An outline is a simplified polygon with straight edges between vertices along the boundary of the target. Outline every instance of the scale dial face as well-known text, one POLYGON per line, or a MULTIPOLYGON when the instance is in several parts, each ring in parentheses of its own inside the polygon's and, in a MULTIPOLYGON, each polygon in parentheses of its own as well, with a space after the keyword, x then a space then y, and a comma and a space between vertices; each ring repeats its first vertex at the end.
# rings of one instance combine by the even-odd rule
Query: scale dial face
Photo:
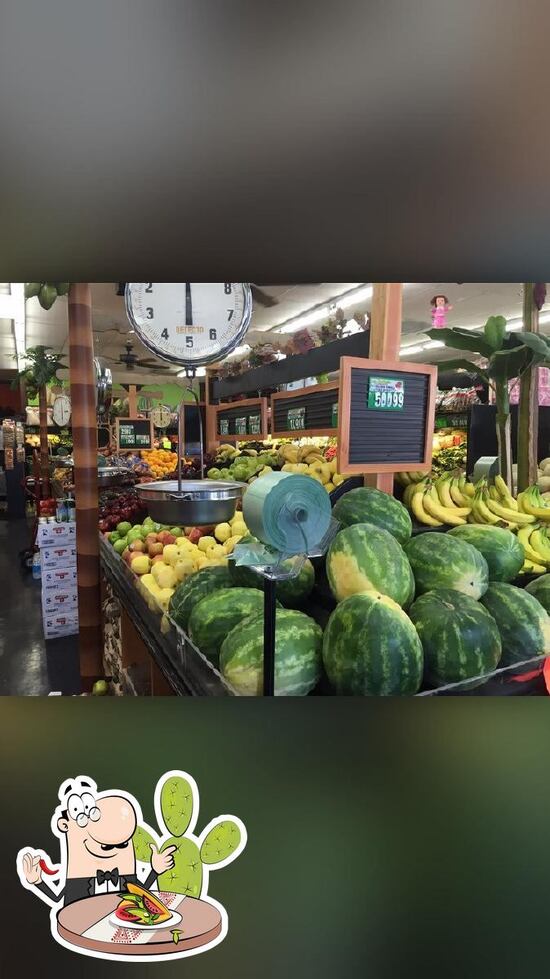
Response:
POLYGON ((151 410, 150 417, 155 428, 164 429, 168 427, 170 423, 171 417, 170 409, 165 406, 157 406, 151 410))
POLYGON ((65 427, 69 423, 71 416, 71 403, 70 398, 66 395, 60 395, 55 398, 52 411, 52 416, 55 424, 61 427, 65 427))
POLYGON ((248 283, 127 283, 125 295, 127 315, 138 337, 149 350, 161 359, 193 368, 221 360, 237 347, 248 329, 252 312, 251 292, 248 283))

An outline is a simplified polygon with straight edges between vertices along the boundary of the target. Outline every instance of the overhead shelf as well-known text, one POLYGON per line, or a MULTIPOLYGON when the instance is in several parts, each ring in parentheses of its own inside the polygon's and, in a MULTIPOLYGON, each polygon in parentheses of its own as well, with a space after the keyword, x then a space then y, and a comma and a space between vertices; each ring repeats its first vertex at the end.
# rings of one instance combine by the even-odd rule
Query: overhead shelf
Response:
POLYGON ((236 376, 213 380, 212 395, 215 401, 238 395, 245 394, 255 394, 266 389, 273 389, 292 382, 339 370, 340 358, 344 356, 365 358, 369 356, 370 336, 368 332, 361 332, 314 349, 305 354, 297 354, 288 356, 283 360, 252 369, 236 376))

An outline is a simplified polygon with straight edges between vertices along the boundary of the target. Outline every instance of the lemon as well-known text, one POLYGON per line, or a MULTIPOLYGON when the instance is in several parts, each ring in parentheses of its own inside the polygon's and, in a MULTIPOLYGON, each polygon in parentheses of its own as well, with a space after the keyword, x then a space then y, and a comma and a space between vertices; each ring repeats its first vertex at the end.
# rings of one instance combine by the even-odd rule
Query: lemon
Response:
POLYGON ((199 539, 198 545, 199 549, 205 554, 209 548, 217 544, 217 542, 215 538, 211 536, 204 536, 199 539))
POLYGON ((221 543, 223 543, 229 539, 232 534, 232 530, 230 524, 225 522, 216 526, 214 531, 214 535, 217 540, 221 543))

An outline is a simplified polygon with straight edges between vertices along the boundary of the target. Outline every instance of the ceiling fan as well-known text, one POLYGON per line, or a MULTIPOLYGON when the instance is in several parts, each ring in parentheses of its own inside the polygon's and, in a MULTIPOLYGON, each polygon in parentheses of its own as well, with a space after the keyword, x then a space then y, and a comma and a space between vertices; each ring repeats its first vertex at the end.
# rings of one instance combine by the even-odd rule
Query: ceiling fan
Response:
POLYGON ((157 373, 170 372, 172 367, 166 366, 160 366, 154 357, 139 358, 133 351, 133 344, 129 339, 125 344, 125 348, 126 352, 122 354, 117 358, 108 357, 104 359, 123 366, 129 371, 133 371, 137 368, 141 368, 148 372, 157 373))

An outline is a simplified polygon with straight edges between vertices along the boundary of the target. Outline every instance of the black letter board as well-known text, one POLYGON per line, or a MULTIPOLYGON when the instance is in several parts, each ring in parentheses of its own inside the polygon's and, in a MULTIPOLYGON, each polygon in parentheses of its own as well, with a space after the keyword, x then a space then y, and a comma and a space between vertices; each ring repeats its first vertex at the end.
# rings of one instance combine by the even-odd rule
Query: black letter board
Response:
POLYGON ((144 419, 116 418, 116 434, 117 444, 119 451, 132 451, 149 450, 153 448, 153 426, 151 420, 144 419))
POLYGON ((377 472, 390 472, 431 469, 432 443, 434 427, 437 368, 430 365, 349 358, 341 358, 338 440, 338 471, 345 474, 377 472))
POLYGON ((261 398, 259 399, 247 399, 230 404, 220 404, 215 406, 216 414, 216 436, 221 441, 228 440, 251 441, 258 440, 263 441, 268 437, 267 422, 267 399, 261 398))
POLYGON ((302 390, 273 394, 271 400, 271 428, 272 438, 282 437, 286 438, 293 437, 298 439, 304 436, 325 436, 336 435, 338 422, 339 383, 327 383, 329 384, 313 385, 302 390))

